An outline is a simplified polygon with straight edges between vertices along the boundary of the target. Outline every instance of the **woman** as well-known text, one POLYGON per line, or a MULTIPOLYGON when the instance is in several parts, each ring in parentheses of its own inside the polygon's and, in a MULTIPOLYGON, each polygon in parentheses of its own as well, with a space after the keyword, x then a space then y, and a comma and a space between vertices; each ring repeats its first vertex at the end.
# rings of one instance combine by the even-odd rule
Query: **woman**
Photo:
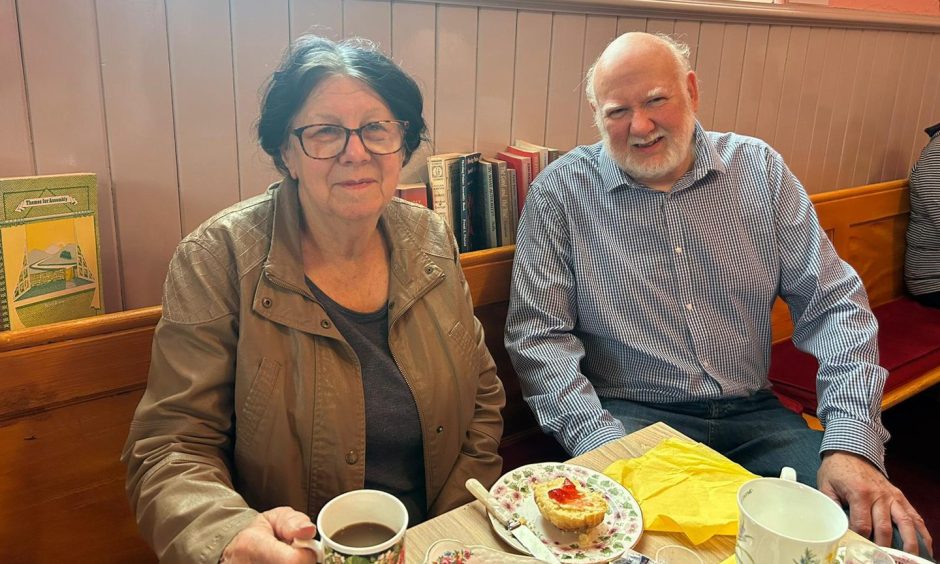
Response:
POLYGON ((260 143, 285 178, 262 195, 238 204, 214 216, 181 242, 171 262, 164 290, 163 315, 154 336, 148 388, 135 414, 123 458, 128 467, 127 487, 141 530, 163 561, 309 561, 313 553, 290 546, 292 539, 313 537, 312 519, 326 502, 342 492, 365 487, 390 491, 406 504, 412 524, 470 500, 463 483, 471 476, 492 484, 500 473, 501 458, 495 453, 503 426, 499 412, 505 397, 472 306, 453 235, 434 212, 393 198, 401 170, 426 134, 420 90, 411 78, 371 46, 305 36, 294 43, 266 88, 258 129, 260 143))

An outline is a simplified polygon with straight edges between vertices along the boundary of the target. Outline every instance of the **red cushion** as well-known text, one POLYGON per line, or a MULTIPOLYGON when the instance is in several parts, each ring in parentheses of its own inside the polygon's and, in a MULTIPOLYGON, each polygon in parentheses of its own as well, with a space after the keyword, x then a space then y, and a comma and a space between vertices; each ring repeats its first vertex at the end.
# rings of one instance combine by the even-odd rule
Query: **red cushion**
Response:
MULTIPOLYGON (((885 387, 886 393, 918 377, 928 370, 940 365, 940 309, 928 308, 906 297, 902 297, 873 309, 879 323, 878 339, 881 363, 890 373, 885 387)), ((770 378, 777 397, 786 397, 799 403, 805 412, 816 413, 816 376, 818 365, 814 357, 796 349, 791 340, 787 339, 772 346, 770 378)))

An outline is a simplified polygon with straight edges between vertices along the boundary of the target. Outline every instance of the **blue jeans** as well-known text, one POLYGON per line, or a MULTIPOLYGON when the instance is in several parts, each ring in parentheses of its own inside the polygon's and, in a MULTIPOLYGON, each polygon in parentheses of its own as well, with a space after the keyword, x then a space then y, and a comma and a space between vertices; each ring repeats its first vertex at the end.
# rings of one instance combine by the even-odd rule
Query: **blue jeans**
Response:
POLYGON ((664 422, 693 440, 705 444, 760 476, 779 476, 782 466, 790 466, 796 470, 798 481, 816 488, 816 476, 820 463, 821 432, 810 429, 801 416, 785 408, 770 391, 760 391, 747 397, 664 404, 647 404, 618 399, 602 398, 601 403, 611 414, 623 423, 627 434, 659 421, 664 422))
MULTIPOLYGON (((661 421, 692 439, 708 446, 760 476, 779 476, 782 466, 790 466, 796 470, 798 481, 817 488, 817 474, 821 461, 819 452, 823 433, 809 428, 802 416, 785 408, 770 390, 763 390, 747 397, 664 404, 648 404, 612 398, 601 398, 601 405, 624 424, 627 434, 661 421)), ((894 525, 892 546, 899 549, 903 548, 898 529, 894 525)), ((928 559, 928 553, 923 539, 918 535, 921 556, 928 559)))

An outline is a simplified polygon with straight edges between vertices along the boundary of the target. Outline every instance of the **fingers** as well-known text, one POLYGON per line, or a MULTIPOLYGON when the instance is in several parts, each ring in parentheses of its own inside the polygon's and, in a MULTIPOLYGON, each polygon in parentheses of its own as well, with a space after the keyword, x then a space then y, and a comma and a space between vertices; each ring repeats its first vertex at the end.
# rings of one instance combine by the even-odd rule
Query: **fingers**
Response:
MULTIPOLYGON (((892 525, 892 509, 896 505, 890 497, 884 496, 876 499, 871 507, 871 522, 872 526, 873 540, 877 545, 884 546, 891 546, 893 530, 892 525)), ((912 532, 914 527, 910 527, 912 532)), ((902 529, 902 539, 904 532, 902 529)))
POLYGON ((272 526, 264 515, 260 515, 252 523, 238 533, 224 549, 220 561, 225 564, 243 564, 266 563, 291 564, 311 564, 315 562, 314 554, 307 550, 292 547, 276 538, 272 526))
POLYGON ((862 494, 853 498, 848 499, 849 505, 849 528, 865 538, 871 538, 873 505, 871 498, 866 493, 868 492, 862 492, 862 494))
POLYGON ((316 528, 308 516, 289 507, 277 507, 261 514, 266 519, 273 529, 274 534, 276 538, 288 544, 296 538, 301 539, 312 539, 316 533, 316 528))
POLYGON ((891 517, 898 528, 903 544, 903 551, 919 555, 920 549, 917 539, 918 532, 932 556, 932 538, 926 527, 926 523, 904 496, 899 492, 900 498, 891 506, 891 517))

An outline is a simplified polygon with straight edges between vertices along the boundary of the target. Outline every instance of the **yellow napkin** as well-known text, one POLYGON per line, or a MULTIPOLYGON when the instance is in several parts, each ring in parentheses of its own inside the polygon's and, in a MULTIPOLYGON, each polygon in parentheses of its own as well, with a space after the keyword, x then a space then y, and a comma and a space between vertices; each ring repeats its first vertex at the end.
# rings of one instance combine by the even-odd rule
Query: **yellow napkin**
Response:
POLYGON ((603 472, 629 489, 637 500, 642 510, 645 530, 685 533, 693 544, 699 544, 718 534, 733 535, 737 533, 738 514, 736 496, 739 487, 745 482, 758 476, 701 444, 671 438, 664 441, 640 457, 616 461, 603 472))

